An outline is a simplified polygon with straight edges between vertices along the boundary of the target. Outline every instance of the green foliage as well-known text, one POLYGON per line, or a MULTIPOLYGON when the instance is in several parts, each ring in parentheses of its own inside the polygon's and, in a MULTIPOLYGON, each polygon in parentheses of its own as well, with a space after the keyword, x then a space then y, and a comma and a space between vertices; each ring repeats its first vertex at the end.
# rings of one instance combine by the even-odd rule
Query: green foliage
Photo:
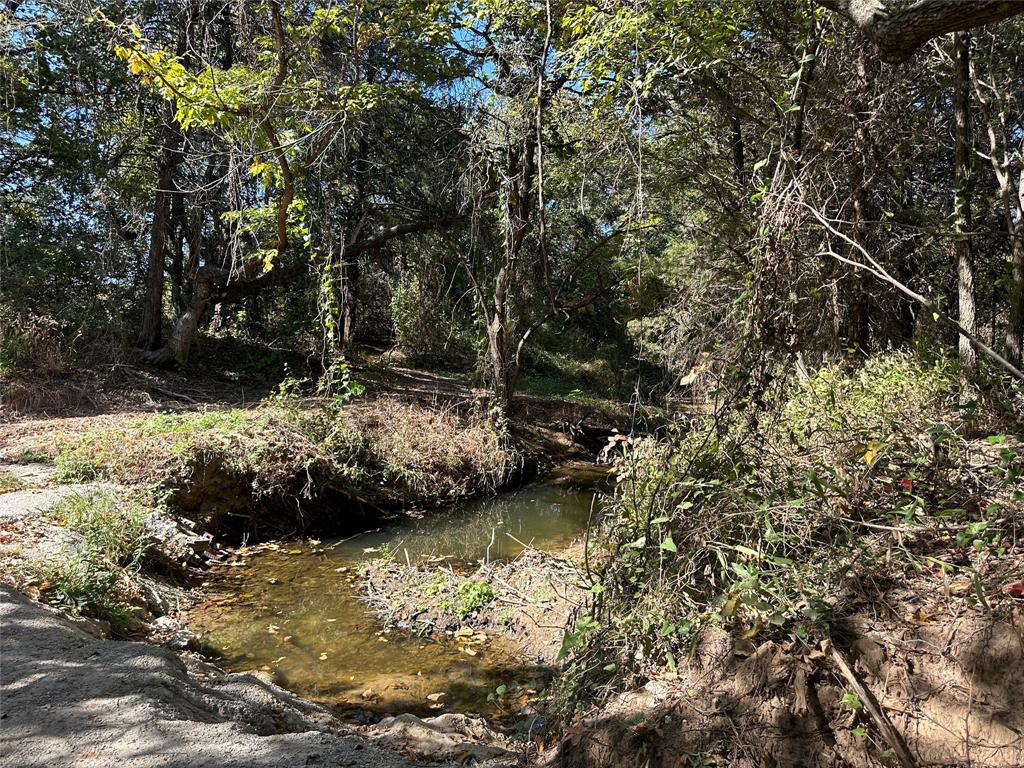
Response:
POLYGON ((47 516, 59 524, 82 535, 86 552, 125 568, 138 568, 152 544, 145 521, 147 510, 137 503, 120 501, 114 494, 104 491, 97 491, 86 494, 72 494, 60 500, 47 512, 47 516))
POLYGON ((51 604, 77 615, 84 615, 109 621, 115 628, 125 629, 131 626, 134 612, 123 603, 122 577, 119 572, 97 558, 93 552, 84 551, 76 554, 65 560, 53 560, 38 569, 36 574, 41 596, 51 604))
POLYGON ((579 618, 563 644, 563 653, 589 672, 565 678, 573 699, 601 680, 623 681, 685 658, 704 629, 716 626, 746 638, 785 631, 802 640, 828 633, 832 617, 844 609, 849 590, 865 570, 897 578, 905 570, 925 570, 937 539, 961 552, 959 568, 974 582, 977 558, 1000 557, 1022 500, 1017 488, 1023 467, 1016 451, 1009 450, 992 466, 975 471, 965 459, 970 444, 965 436, 978 429, 977 410, 960 407, 961 385, 948 366, 926 364, 905 355, 890 355, 851 372, 830 366, 808 380, 790 379, 755 433, 737 411, 663 439, 637 440, 617 467, 616 501, 606 510, 600 540, 613 554, 592 595, 592 613, 579 618))
POLYGON ((456 606, 460 616, 464 618, 489 604, 494 598, 493 590, 487 582, 470 579, 466 579, 459 584, 456 593, 456 606))
POLYGON ((856 693, 847 692, 843 694, 841 701, 843 706, 853 711, 857 711, 863 709, 863 704, 860 698, 856 693))
POLYGON ((135 578, 152 545, 145 523, 146 510, 136 503, 121 501, 110 492, 95 492, 88 494, 73 494, 59 501, 46 515, 54 521, 81 536, 82 540, 74 555, 55 557, 37 568, 35 576, 41 594, 48 602, 74 613, 107 620, 117 629, 127 629, 133 622, 133 610, 129 606, 135 578))
POLYGON ((453 306, 446 295, 445 286, 436 284, 436 275, 423 269, 421 273, 402 273, 391 286, 390 312, 395 344, 415 362, 422 364, 459 364, 475 358, 475 332, 471 320, 453 306))
POLYGON ((24 482, 14 475, 6 472, 0 471, 0 494, 7 493, 23 489, 25 486, 24 482))

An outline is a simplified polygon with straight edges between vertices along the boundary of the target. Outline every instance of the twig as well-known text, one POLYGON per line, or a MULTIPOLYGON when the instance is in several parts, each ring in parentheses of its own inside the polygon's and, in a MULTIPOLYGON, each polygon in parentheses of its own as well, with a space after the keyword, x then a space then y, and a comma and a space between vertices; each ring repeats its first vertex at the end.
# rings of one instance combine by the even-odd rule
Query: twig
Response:
POLYGON ((175 392, 161 388, 149 383, 148 387, 154 391, 169 398, 194 404, 198 404, 196 400, 184 394, 175 392))
POLYGON ((857 694, 864 707, 871 716, 883 737, 893 751, 903 768, 916 768, 917 763, 902 737, 882 710, 872 693, 858 680, 841 652, 833 645, 831 649, 831 655, 832 659, 844 677, 857 694))

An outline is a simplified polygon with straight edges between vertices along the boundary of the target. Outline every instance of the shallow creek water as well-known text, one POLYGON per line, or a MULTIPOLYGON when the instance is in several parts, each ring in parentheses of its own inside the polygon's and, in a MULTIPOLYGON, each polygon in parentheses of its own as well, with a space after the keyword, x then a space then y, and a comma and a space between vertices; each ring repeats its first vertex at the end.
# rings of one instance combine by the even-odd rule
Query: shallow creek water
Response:
POLYGON ((461 639, 418 637, 405 632, 384 630, 376 616, 361 602, 355 575, 360 562, 389 550, 412 563, 443 562, 467 569, 487 557, 492 560, 516 557, 526 544, 549 552, 564 548, 585 529, 595 497, 594 491, 543 482, 491 498, 461 503, 450 509, 402 519, 381 529, 340 540, 279 542, 239 552, 242 563, 229 568, 208 586, 209 601, 192 612, 189 624, 224 667, 234 671, 260 669, 280 685, 298 694, 344 710, 362 710, 377 713, 437 714, 444 711, 498 715, 486 697, 500 685, 541 686, 547 671, 526 661, 500 635, 472 645, 470 655, 461 639))

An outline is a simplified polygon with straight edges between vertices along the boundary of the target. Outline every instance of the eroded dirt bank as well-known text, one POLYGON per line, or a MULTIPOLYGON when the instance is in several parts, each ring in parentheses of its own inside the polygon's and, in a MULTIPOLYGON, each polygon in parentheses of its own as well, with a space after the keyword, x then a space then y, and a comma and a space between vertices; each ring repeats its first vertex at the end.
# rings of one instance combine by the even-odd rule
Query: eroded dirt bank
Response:
POLYGON ((225 674, 211 666, 145 643, 102 640, 67 621, 56 612, 34 603, 8 587, 0 586, 0 621, 2 625, 3 753, 0 764, 14 768, 187 767, 209 766, 246 768, 319 764, 337 766, 403 768, 437 762, 454 764, 475 761, 488 766, 514 765, 518 759, 505 742, 478 722, 452 715, 425 721, 405 716, 362 731, 339 723, 325 710, 251 674, 225 674))

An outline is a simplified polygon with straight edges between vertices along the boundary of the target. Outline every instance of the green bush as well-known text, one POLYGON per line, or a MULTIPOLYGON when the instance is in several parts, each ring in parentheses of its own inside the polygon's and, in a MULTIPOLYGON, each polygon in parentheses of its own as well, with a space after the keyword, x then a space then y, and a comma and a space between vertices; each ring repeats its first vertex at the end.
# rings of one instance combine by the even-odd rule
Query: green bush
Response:
POLYGON ((476 344, 474 331, 471 321, 456 311, 441 287, 432 285, 418 274, 402 276, 392 287, 390 310, 396 345, 418 363, 447 365, 463 363, 474 358, 476 344))
POLYGON ((99 491, 86 494, 73 494, 59 500, 46 515, 59 524, 82 535, 84 539, 83 551, 93 556, 105 559, 119 566, 129 568, 137 567, 142 561, 150 548, 150 539, 145 522, 146 510, 136 503, 119 501, 111 492, 99 491))
MULTIPOLYGON (((841 612, 860 573, 895 579, 908 570, 926 569, 937 541, 957 552, 957 566, 973 579, 975 558, 1000 554, 1020 511, 1022 464, 1014 449, 1001 450, 996 465, 977 469, 965 457, 980 448, 963 437, 976 414, 960 406, 961 385, 949 366, 927 364, 900 354, 874 360, 855 372, 829 367, 805 381, 790 379, 782 396, 759 417, 757 429, 734 408, 727 421, 713 419, 662 439, 639 439, 617 466, 616 500, 607 505, 598 541, 610 554, 594 588, 591 610, 583 613, 566 637, 565 653, 573 660, 573 671, 564 678, 570 702, 592 693, 595 685, 626 684, 631 675, 644 676, 689 654, 703 630, 715 626, 748 638, 780 631, 801 638, 828 633, 832 617, 841 612)), ((1001 444, 1002 436, 993 436, 987 444, 1001 444)))
POLYGON ((466 579, 459 586, 456 593, 456 602, 460 616, 464 618, 487 605, 495 598, 492 588, 486 582, 466 579))
POLYGON ((39 582, 40 594, 46 601, 73 614, 87 616, 108 621, 116 628, 125 629, 132 625, 134 611, 123 602, 122 575, 108 563, 97 558, 96 553, 87 550, 78 553, 66 560, 53 560, 40 567, 35 575, 39 582))
POLYGON ((129 606, 136 576, 152 544, 145 525, 146 510, 135 502, 122 502, 109 492, 95 492, 88 494, 73 494, 59 501, 47 514, 50 519, 82 536, 82 541, 74 555, 53 559, 40 566, 35 574, 42 597, 52 604, 74 613, 107 620, 117 629, 127 629, 133 622, 133 609, 129 606))

